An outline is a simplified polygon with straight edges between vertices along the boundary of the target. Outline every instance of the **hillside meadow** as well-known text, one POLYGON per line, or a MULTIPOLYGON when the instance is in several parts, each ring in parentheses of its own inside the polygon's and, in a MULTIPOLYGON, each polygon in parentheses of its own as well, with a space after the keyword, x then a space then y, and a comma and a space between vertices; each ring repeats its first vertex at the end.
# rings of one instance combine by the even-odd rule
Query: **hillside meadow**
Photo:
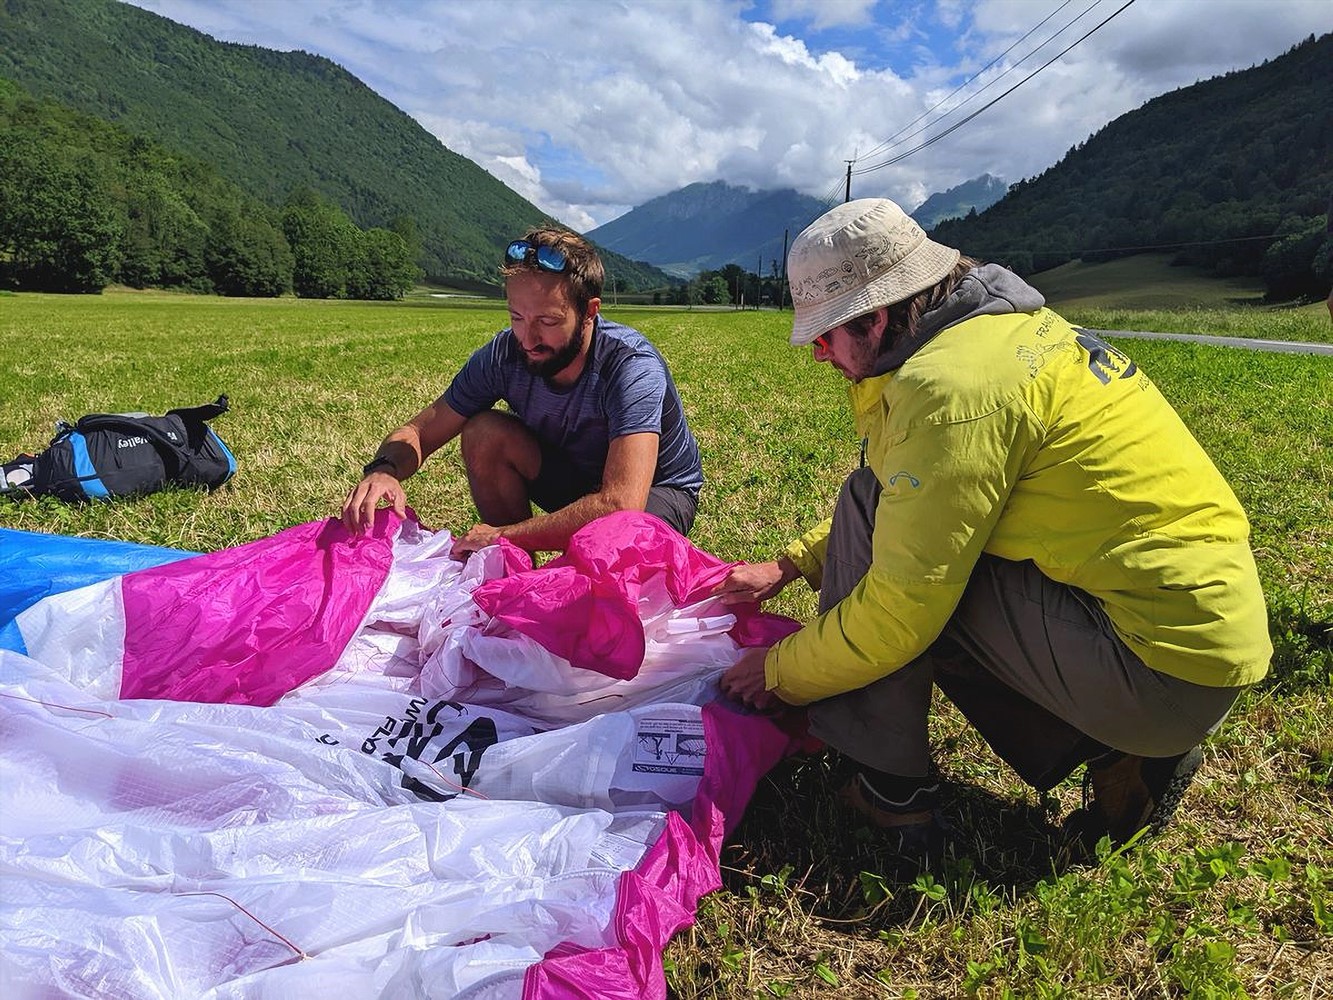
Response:
POLYGON ((1030 277, 1047 298, 1049 304, 1074 321, 1095 329, 1235 336, 1333 345, 1333 324, 1323 300, 1302 305, 1265 303, 1263 282, 1255 277, 1218 278, 1200 267, 1175 264, 1170 254, 1146 253, 1102 263, 1070 262, 1030 277))
MULTIPOLYGON (((1270 679, 1244 698, 1207 748, 1205 762, 1171 829, 1152 843, 1079 865, 1060 857, 1054 829, 1080 796, 1076 778, 1042 798, 1021 786, 946 704, 938 704, 932 738, 948 794, 944 816, 958 832, 953 856, 942 870, 906 885, 895 878, 873 832, 839 807, 835 794, 846 767, 822 754, 792 759, 767 778, 722 854, 726 887, 703 902, 696 925, 678 935, 667 951, 669 987, 676 997, 818 996, 823 997, 1321 997, 1333 995, 1333 546, 1333 363, 1329 358, 1127 338, 1118 343, 1160 385, 1222 470, 1249 512, 1277 655, 1270 679)), ((437 395, 466 356, 506 323, 503 303, 418 296, 396 303, 232 299, 115 291, 96 297, 0 295, 0 458, 44 447, 57 420, 95 411, 163 411, 228 395, 233 409, 213 424, 239 460, 236 479, 213 495, 184 491, 85 507, 0 498, 0 526, 207 550, 238 544, 335 512, 383 435, 437 395)), ((786 344, 789 313, 608 307, 609 316, 643 330, 668 358, 702 448, 708 481, 692 541, 726 559, 760 560, 825 515, 859 453, 838 374, 786 344)), ((474 517, 455 448, 450 447, 407 484, 409 500, 427 526, 462 530, 474 517)), ((1208 321, 1243 336, 1322 341, 1315 309, 1275 312, 1211 305, 1208 321)), ((1101 328, 1162 329, 1177 313, 1142 313, 1071 302, 1070 318, 1101 328)), ((814 597, 798 584, 771 608, 803 620, 814 612, 814 597)))

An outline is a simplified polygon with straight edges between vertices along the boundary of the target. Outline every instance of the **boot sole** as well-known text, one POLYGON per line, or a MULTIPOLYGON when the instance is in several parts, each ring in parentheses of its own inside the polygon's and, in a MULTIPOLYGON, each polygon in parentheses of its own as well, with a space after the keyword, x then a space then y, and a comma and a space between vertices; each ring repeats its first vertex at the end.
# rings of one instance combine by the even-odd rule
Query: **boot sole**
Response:
POLYGON ((1155 796, 1156 803, 1149 815, 1146 823, 1149 834, 1154 836, 1160 833, 1171 820, 1202 762, 1202 750, 1197 745, 1181 757, 1172 770, 1159 796, 1155 796))

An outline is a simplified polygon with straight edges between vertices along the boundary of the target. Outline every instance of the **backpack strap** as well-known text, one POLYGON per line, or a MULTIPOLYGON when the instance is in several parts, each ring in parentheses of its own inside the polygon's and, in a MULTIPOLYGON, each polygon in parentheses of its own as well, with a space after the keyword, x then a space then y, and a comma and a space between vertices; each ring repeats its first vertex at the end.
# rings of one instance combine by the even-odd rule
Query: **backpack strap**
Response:
POLYGON ((213 419, 229 410, 228 396, 221 394, 213 403, 203 404, 199 406, 178 408, 167 411, 168 415, 177 415, 188 422, 196 421, 205 422, 213 419))
POLYGON ((85 436, 74 426, 62 420, 56 422, 56 433, 46 448, 34 456, 33 475, 27 488, 33 496, 54 495, 65 501, 108 498, 111 494, 101 479, 91 457, 85 436))

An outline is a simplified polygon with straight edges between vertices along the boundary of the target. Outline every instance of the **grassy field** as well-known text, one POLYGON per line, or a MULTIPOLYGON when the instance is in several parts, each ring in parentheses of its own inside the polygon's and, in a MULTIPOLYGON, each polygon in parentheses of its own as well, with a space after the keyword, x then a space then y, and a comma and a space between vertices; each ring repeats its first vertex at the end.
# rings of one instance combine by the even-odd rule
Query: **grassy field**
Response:
POLYGON ((1073 322, 1096 329, 1250 337, 1260 339, 1333 344, 1333 324, 1323 301, 1296 306, 1263 302, 1263 283, 1257 278, 1218 278, 1197 268, 1171 265, 1168 254, 1141 254, 1097 265, 1076 261, 1034 275, 1031 280, 1043 293, 1050 304, 1073 322))
MULTIPOLYGON (((704 901, 697 924, 668 948, 669 982, 675 997, 817 996, 822 997, 1333 997, 1333 542, 1333 365, 1329 359, 1168 342, 1126 341, 1123 346, 1170 398, 1232 483, 1250 515, 1277 654, 1270 680, 1246 696, 1207 748, 1205 763, 1173 826, 1158 841, 1086 866, 1053 859, 1053 829, 1079 796, 1073 780, 1043 799, 1024 789, 946 704, 938 704, 932 740, 949 791, 945 816, 960 831, 955 856, 945 870, 907 885, 894 881, 874 833, 837 806, 840 765, 822 756, 793 759, 767 778, 723 855, 726 888, 704 901)), ((115 291, 98 297, 0 296, 0 456, 43 448, 56 420, 94 411, 163 410, 229 395, 233 409, 214 424, 240 461, 236 479, 217 493, 167 492, 129 502, 82 507, 0 500, 0 526, 211 550, 334 513, 383 434, 438 394, 466 355, 505 323, 503 304, 420 297, 392 304, 240 300, 115 291)), ((763 559, 828 512, 839 483, 858 457, 840 377, 784 342, 790 315, 620 307, 609 314, 646 332, 668 357, 703 450, 708 483, 692 540, 726 559, 763 559)), ((474 517, 455 450, 451 447, 408 484, 409 499, 428 526, 463 529, 474 517)), ((1306 320, 1250 307, 1214 312, 1239 333, 1258 337, 1306 320)), ((1080 306, 1070 317, 1101 328, 1162 329, 1163 314, 1115 312, 1121 323, 1093 322, 1080 306)), ((814 597, 798 585, 773 608, 802 619, 814 613, 814 597)))

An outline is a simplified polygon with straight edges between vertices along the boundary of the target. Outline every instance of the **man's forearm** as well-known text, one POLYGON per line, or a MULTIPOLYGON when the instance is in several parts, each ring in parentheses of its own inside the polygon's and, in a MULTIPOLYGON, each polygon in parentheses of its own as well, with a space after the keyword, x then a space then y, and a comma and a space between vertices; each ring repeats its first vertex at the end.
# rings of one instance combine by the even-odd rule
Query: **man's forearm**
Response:
POLYGON ((790 557, 784 552, 777 557, 775 561, 778 567, 780 573, 783 586, 802 576, 800 569, 790 557))
POLYGON ((406 479, 418 471, 422 462, 419 446, 406 435, 396 432, 385 439, 376 451, 375 459, 383 459, 392 464, 393 468, 383 470, 390 472, 401 481, 406 479))
POLYGON ((518 523, 501 527, 501 536, 529 551, 564 551, 573 533, 596 518, 624 509, 628 509, 626 505, 607 494, 599 492, 587 495, 555 512, 537 515, 518 523))

